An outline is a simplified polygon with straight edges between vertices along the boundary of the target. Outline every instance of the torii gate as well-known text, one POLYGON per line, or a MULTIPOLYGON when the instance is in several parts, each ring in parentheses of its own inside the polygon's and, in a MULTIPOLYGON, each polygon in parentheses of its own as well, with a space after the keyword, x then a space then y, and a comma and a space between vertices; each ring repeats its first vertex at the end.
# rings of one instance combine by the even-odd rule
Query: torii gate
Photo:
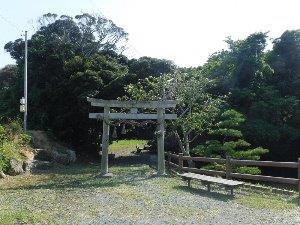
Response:
POLYGON ((157 146, 158 146, 157 153, 158 151, 158 163, 157 167, 158 171, 158 175, 165 175, 165 158, 164 147, 165 125, 165 120, 172 120, 177 118, 177 114, 165 114, 165 108, 174 108, 177 102, 174 100, 150 101, 132 101, 106 100, 91 98, 87 98, 87 101, 91 103, 92 106, 103 107, 105 112, 101 113, 89 113, 89 119, 99 119, 103 120, 102 148, 101 169, 101 176, 109 176, 108 169, 108 158, 109 136, 109 128, 110 130, 109 121, 112 120, 119 120, 117 119, 126 120, 157 120, 158 124, 157 146), (129 108, 131 109, 130 113, 111 113, 109 108, 129 108), (156 109, 157 113, 155 114, 150 114, 138 113, 137 108, 148 109, 156 109))

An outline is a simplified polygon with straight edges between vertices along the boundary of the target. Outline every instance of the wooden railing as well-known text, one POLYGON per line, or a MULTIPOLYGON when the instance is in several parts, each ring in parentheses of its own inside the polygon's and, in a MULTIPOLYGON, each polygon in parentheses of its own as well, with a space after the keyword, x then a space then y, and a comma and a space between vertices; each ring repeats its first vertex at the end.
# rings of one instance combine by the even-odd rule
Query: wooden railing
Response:
POLYGON ((299 196, 300 194, 300 157, 297 162, 284 162, 264 161, 246 160, 242 160, 232 159, 228 157, 225 159, 216 158, 198 157, 184 156, 180 152, 178 155, 168 152, 166 153, 167 159, 167 164, 170 169, 174 168, 181 173, 184 172, 190 172, 209 175, 216 176, 221 176, 225 177, 229 179, 232 178, 245 179, 259 181, 272 182, 289 184, 298 186, 299 196), (261 175, 256 175, 236 173, 232 172, 232 166, 236 166, 234 165, 247 166, 270 167, 274 167, 289 168, 298 169, 298 179, 295 178, 277 177, 261 175), (208 169, 185 167, 184 165, 184 161, 200 162, 211 163, 225 164, 225 171, 208 170, 208 169), (178 164, 172 162, 172 159, 178 159, 178 164))

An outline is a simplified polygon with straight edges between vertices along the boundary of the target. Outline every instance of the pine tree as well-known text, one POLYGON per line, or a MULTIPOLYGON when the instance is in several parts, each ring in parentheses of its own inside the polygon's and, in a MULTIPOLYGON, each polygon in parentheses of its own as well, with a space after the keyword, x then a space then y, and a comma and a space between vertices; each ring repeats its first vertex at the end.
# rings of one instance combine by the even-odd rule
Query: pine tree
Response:
MULTIPOLYGON (((203 144, 197 146, 192 150, 195 154, 203 156, 220 158, 224 158, 228 156, 232 158, 239 159, 259 160, 262 155, 268 152, 268 150, 261 147, 251 148, 251 144, 243 139, 243 135, 239 128, 241 124, 245 121, 245 117, 240 113, 232 109, 223 112, 220 116, 220 120, 213 127, 209 132, 209 136, 210 140, 207 141, 203 144)), ((243 173, 257 174, 261 173, 260 169, 256 167, 244 167, 236 166, 232 171, 243 173)), ((209 168, 221 170, 225 170, 225 167, 221 165, 215 164, 207 166, 209 168)))

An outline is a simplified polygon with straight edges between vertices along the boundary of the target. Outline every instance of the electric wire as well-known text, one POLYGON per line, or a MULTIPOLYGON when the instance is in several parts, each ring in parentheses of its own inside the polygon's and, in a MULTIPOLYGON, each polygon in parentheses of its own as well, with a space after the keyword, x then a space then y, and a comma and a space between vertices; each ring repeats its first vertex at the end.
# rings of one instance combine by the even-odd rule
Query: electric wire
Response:
POLYGON ((20 27, 15 24, 8 19, 2 15, 0 13, 0 18, 12 27, 14 28, 18 31, 24 32, 22 31, 24 30, 20 29, 20 27))

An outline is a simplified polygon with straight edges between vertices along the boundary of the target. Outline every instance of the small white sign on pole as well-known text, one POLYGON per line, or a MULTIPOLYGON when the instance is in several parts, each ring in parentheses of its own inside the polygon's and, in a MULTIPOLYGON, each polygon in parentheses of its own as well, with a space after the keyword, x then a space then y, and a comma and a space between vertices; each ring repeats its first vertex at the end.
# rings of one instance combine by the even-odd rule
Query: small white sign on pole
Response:
POLYGON ((25 112, 25 105, 20 105, 20 112, 25 112))
POLYGON ((25 98, 23 96, 20 100, 20 104, 25 105, 25 98))

